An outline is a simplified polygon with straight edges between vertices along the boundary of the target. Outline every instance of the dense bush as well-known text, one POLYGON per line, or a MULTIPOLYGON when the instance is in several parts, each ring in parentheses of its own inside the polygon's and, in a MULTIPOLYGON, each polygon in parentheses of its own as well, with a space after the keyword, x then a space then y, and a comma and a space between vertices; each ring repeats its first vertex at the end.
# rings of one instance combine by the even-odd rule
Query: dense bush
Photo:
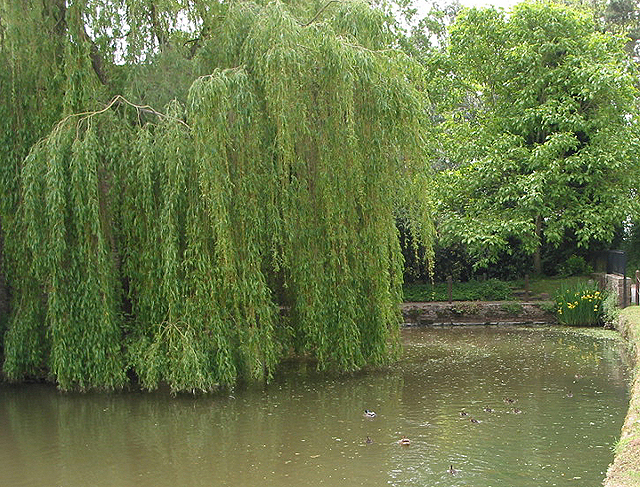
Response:
MULTIPOLYGON (((472 301, 476 300, 491 301, 500 301, 510 299, 512 294, 511 286, 506 282, 495 279, 491 279, 486 281, 478 281, 474 280, 466 282, 454 282, 452 286, 452 300, 459 301, 472 301)), ((446 281, 432 284, 408 284, 404 286, 404 301, 409 302, 446 301, 449 299, 446 281)))
POLYGON ((560 264, 557 269, 559 275, 564 276, 587 275, 593 272, 593 267, 587 263, 584 257, 576 255, 572 255, 564 262, 560 264))

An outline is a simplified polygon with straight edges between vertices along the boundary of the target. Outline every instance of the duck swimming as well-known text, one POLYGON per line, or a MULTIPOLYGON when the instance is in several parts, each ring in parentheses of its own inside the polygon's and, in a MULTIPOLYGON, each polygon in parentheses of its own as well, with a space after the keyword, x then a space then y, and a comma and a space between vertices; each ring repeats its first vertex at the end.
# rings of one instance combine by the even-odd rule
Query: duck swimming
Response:
POLYGON ((373 411, 365 409, 364 412, 364 416, 369 418, 373 418, 376 417, 376 413, 373 411))
POLYGON ((502 400, 507 404, 512 404, 516 402, 516 400, 512 398, 506 397, 502 400))
POLYGON ((460 411, 459 415, 462 417, 464 417, 468 415, 469 414, 465 411, 464 410, 460 411))
POLYGON ((456 475, 459 471, 453 468, 453 465, 450 465, 450 467, 447 471, 448 473, 452 475, 456 475))
POLYGON ((368 435, 366 438, 366 443, 368 444, 372 444, 373 442, 373 441, 368 435))
POLYGON ((398 443, 399 445, 406 446, 410 445, 410 440, 404 436, 398 441, 398 443))
POLYGON ((487 406, 485 406, 484 409, 485 412, 488 412, 491 413, 495 411, 491 408, 487 406))

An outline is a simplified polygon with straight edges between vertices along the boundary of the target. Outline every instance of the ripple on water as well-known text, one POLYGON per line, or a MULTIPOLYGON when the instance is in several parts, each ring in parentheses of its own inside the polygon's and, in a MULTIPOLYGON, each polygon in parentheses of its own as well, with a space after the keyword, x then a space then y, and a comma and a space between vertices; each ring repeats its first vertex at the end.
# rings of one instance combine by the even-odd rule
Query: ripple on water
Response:
POLYGON ((626 376, 613 342, 546 330, 500 330, 496 328, 404 330, 405 357, 398 365, 386 369, 328 379, 312 370, 297 371, 292 367, 268 387, 239 387, 231 394, 172 398, 162 394, 64 395, 51 388, 0 387, 0 485, 39 487, 54 485, 163 487, 168 486, 254 485, 280 487, 311 485, 475 486, 539 487, 543 485, 567 485, 568 480, 580 478, 578 485, 599 485, 611 457, 610 447, 619 433, 626 409, 626 376), (403 448, 397 442, 403 435, 411 439, 411 445, 403 448), (363 418, 364 409, 376 410, 376 418, 363 418), (446 472, 452 464, 457 475, 446 472))

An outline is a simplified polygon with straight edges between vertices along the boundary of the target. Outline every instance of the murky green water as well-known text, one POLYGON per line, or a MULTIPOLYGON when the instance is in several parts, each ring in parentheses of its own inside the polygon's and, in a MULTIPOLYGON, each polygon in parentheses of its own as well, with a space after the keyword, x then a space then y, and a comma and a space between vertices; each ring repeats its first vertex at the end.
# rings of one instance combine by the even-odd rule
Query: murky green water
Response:
POLYGON ((547 329, 483 328, 404 329, 405 354, 401 364, 388 370, 335 378, 318 375, 312 368, 292 367, 266 388, 252 387, 217 396, 170 398, 165 393, 63 394, 48 386, 0 386, 0 486, 139 486, 356 486, 464 486, 485 487, 593 486, 600 485, 613 455, 612 448, 620 432, 627 405, 627 379, 618 341, 547 329), (412 441, 408 448, 396 444, 403 434, 412 441), (363 409, 375 410, 377 418, 363 418, 363 409), (459 471, 454 475, 446 472, 451 464, 459 471), (517 402, 507 405, 504 398, 512 398, 517 402))

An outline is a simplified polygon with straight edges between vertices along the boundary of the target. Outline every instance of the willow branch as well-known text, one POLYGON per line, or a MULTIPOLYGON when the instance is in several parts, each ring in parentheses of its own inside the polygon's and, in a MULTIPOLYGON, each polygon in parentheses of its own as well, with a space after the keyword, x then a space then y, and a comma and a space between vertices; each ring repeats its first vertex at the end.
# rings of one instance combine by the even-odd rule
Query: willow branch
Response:
POLYGON ((78 117, 80 122, 88 118, 104 113, 116 105, 127 105, 133 107, 139 112, 151 114, 161 118, 175 121, 190 129, 191 127, 184 121, 178 118, 172 117, 157 111, 148 105, 143 105, 145 106, 135 104, 129 101, 121 95, 116 95, 103 109, 95 111, 89 111, 72 114, 62 119, 56 126, 56 130, 73 117, 78 117))
POLYGON ((324 10, 325 10, 333 3, 341 3, 340 0, 330 0, 330 1, 326 3, 323 7, 321 7, 313 18, 306 23, 300 23, 301 27, 306 27, 310 25, 317 20, 324 10))

